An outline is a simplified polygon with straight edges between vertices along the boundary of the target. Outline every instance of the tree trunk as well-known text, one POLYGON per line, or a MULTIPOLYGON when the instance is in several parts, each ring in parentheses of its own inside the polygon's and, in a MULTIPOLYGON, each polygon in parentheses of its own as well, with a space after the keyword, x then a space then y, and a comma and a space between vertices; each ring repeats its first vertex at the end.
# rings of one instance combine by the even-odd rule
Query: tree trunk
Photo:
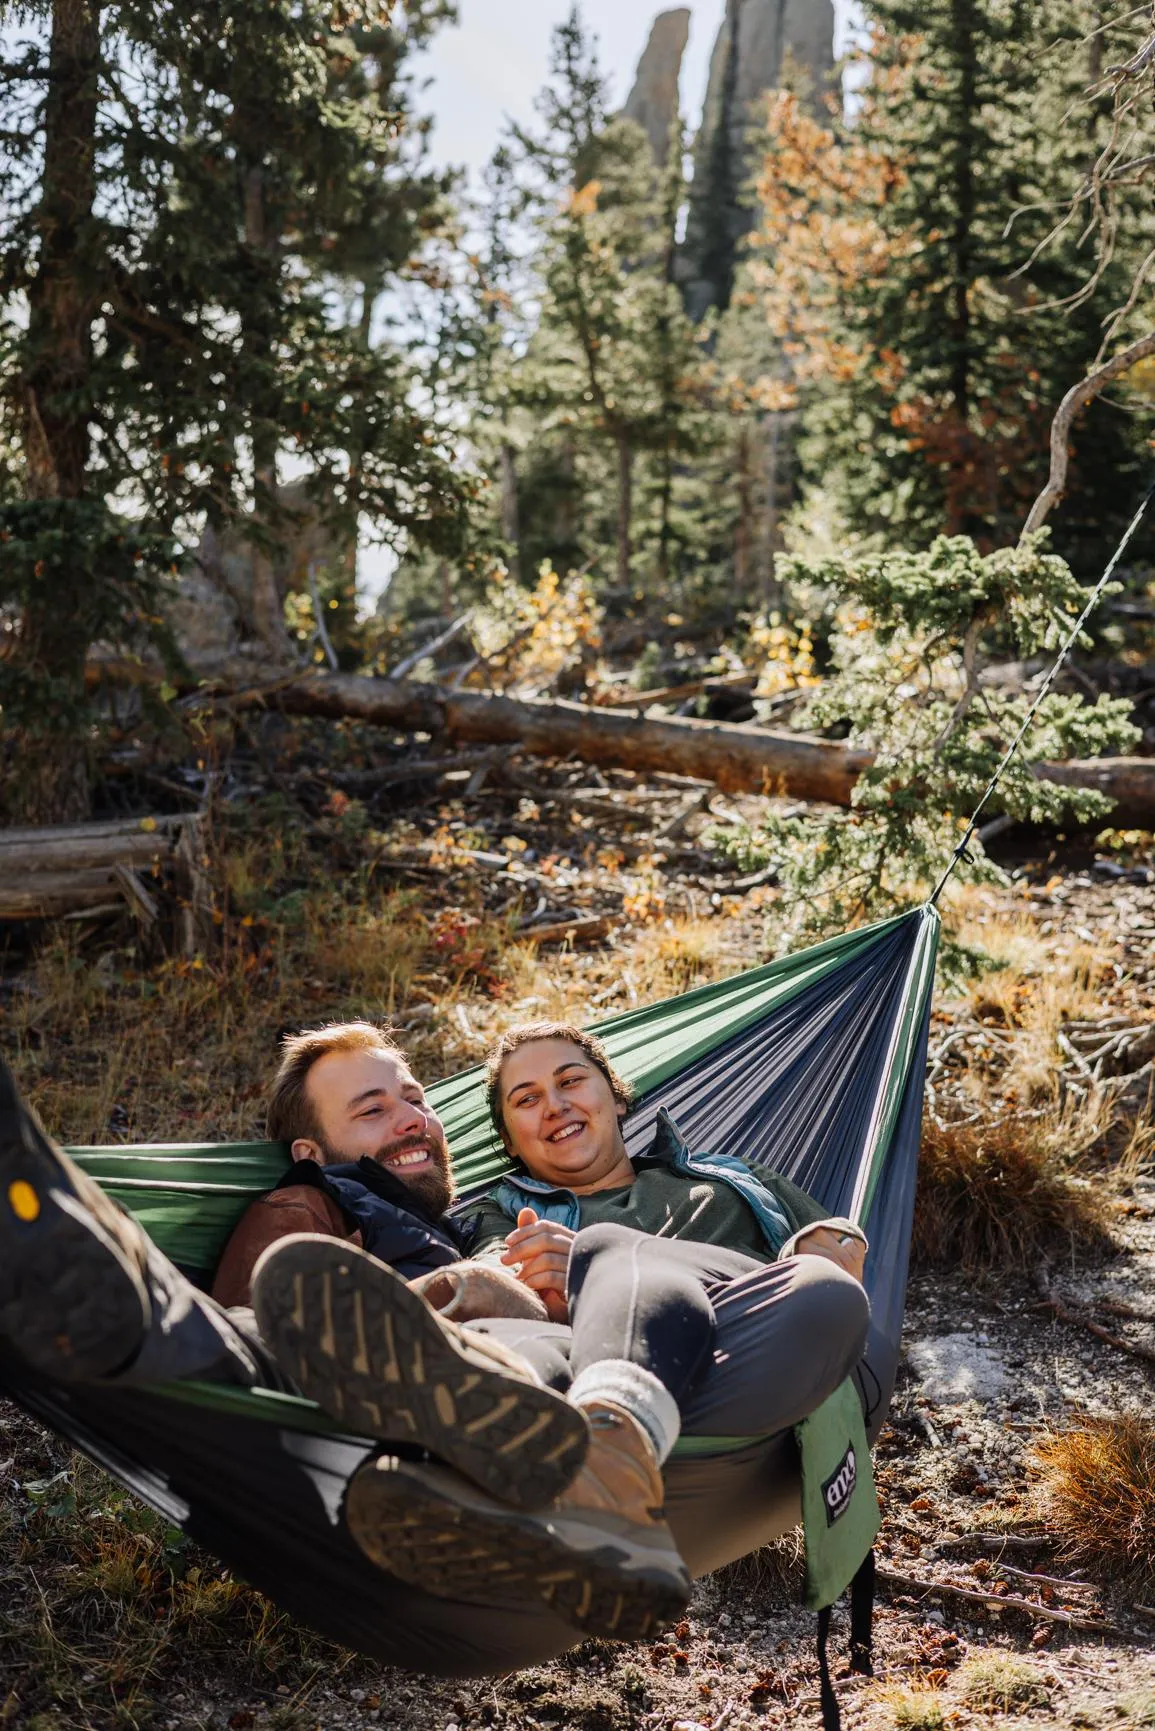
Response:
MULTIPOLYGON (((258 532, 252 542, 252 568, 251 627, 266 652, 279 662, 291 662, 293 653, 284 617, 284 605, 270 544, 276 531, 273 519, 277 505, 276 457, 278 440, 274 422, 257 408, 251 431, 254 483, 253 518, 258 532)), ((245 173, 244 190, 245 244, 267 270, 274 270, 278 238, 267 219, 263 170, 253 165, 245 173)), ((246 346, 263 366, 273 366, 271 337, 262 317, 254 313, 245 332, 246 346)))
POLYGON ((750 463, 750 429, 748 421, 743 421, 739 427, 735 456, 735 482, 737 494, 738 512, 734 535, 734 597, 746 598, 750 584, 753 522, 750 463))
POLYGON ((670 581, 671 573, 670 549, 672 538, 672 522, 673 462, 670 442, 667 438, 661 453, 661 488, 659 502, 659 533, 657 567, 656 575, 660 591, 665 592, 670 581))
POLYGON ((618 433, 617 441, 618 495, 617 552, 617 581, 620 586, 627 588, 631 581, 632 543, 632 501, 633 455, 628 437, 625 433, 618 433))
POLYGON ((520 571, 520 530, 518 480, 514 448, 507 441, 503 441, 500 448, 500 486, 502 534, 511 551, 513 574, 518 577, 520 571))
POLYGON ((978 120, 976 84, 977 76, 976 23, 973 0, 952 0, 955 63, 959 71, 953 173, 957 215, 951 240, 953 281, 950 289, 948 319, 951 350, 950 387, 961 446, 946 488, 946 534, 967 534, 971 515, 966 504, 974 489, 974 477, 969 473, 975 451, 968 433, 971 402, 971 343, 969 294, 973 277, 973 232, 976 198, 971 140, 978 120))
MULTIPOLYGON (((85 495, 91 436, 89 412, 93 312, 101 293, 101 262, 92 231, 100 39, 98 0, 55 0, 51 15, 42 191, 37 217, 39 256, 29 292, 26 362, 22 383, 26 497, 32 501, 78 501, 85 495)), ((14 662, 34 681, 46 682, 45 714, 33 724, 22 722, 16 747, 18 774, 9 776, 7 804, 11 817, 49 821, 83 818, 89 807, 89 770, 82 715, 89 606, 75 562, 66 553, 42 559, 37 589, 25 606, 14 662)))
POLYGON ((772 603, 777 599, 776 568, 779 527, 779 514, 781 415, 775 412, 770 415, 766 449, 766 487, 767 503, 765 525, 765 552, 761 571, 760 598, 763 611, 769 613, 772 603))
MULTIPOLYGON (((714 782, 726 791, 775 794, 847 806, 856 780, 873 762, 872 752, 747 725, 732 725, 678 717, 662 719, 561 700, 523 699, 357 675, 316 674, 287 681, 272 668, 263 670, 262 685, 230 690, 230 707, 275 707, 291 714, 355 719, 367 724, 443 735, 456 742, 513 746, 529 755, 579 758, 583 762, 683 774, 714 782)), ((1155 758, 1104 758, 1036 766, 1040 776, 1071 786, 1096 789, 1119 802, 1107 820, 1122 827, 1155 828, 1155 758)))

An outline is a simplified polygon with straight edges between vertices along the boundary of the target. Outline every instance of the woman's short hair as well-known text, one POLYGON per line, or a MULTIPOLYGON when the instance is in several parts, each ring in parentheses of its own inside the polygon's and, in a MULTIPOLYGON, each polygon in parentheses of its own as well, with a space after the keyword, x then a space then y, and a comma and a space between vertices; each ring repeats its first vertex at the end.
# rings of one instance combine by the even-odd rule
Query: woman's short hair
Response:
POLYGON ((598 1036, 569 1024, 543 1021, 521 1025, 502 1034, 487 1056, 486 1067, 487 1105, 495 1130, 504 1141, 507 1135, 500 1094, 500 1079, 506 1061, 516 1051, 530 1043, 560 1039, 578 1047, 605 1077, 616 1102, 628 1112, 634 1103, 634 1091, 612 1064, 603 1042, 598 1036))
POLYGON ((379 1051, 405 1056, 388 1031, 363 1019, 332 1024, 287 1036, 282 1040, 281 1060, 269 1094, 266 1118, 266 1132, 270 1140, 291 1143, 298 1139, 319 1140, 319 1131, 314 1106, 307 1089, 309 1072, 318 1060, 332 1052, 379 1051))

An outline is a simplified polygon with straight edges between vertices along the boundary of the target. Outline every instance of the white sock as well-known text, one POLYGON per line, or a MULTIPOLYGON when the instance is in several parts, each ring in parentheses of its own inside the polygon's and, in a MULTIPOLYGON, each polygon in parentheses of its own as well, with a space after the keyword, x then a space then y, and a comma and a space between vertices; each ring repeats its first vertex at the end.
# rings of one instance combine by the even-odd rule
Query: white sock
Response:
POLYGON ((659 1464, 663 1463, 670 1453, 680 1433, 680 1415, 676 1401, 661 1381, 652 1373, 631 1361, 620 1359, 606 1359, 588 1366, 574 1379, 567 1396, 572 1404, 584 1406, 604 1401, 618 1405, 639 1423, 653 1445, 659 1464))

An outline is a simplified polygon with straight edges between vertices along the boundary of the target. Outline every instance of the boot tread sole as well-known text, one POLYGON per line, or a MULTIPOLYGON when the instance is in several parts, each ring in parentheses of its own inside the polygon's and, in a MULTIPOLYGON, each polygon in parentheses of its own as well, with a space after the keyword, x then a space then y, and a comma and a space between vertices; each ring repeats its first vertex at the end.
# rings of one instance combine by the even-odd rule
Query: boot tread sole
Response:
POLYGON ((148 1323, 148 1300, 140 1274, 78 1193, 68 1163, 23 1111, 9 1074, 0 1074, 0 1337, 9 1342, 19 1356, 43 1374, 62 1381, 87 1380, 109 1375, 128 1361, 139 1347, 148 1323), (35 1212, 28 1205, 28 1192, 36 1198, 35 1212))
POLYGON ((352 1480, 346 1501, 346 1524, 361 1549, 380 1567, 439 1596, 496 1604, 523 1605, 538 1601, 585 1634, 628 1641, 644 1639, 685 1610, 691 1582, 675 1552, 664 1559, 622 1537, 574 1548, 548 1518, 501 1508, 485 1510, 432 1482, 432 1474, 409 1463, 383 1460, 364 1467, 352 1480))
POLYGON ((416 1444, 450 1464, 497 1499, 522 1508, 543 1507, 567 1486, 583 1463, 589 1431, 582 1414, 554 1392, 502 1370, 500 1357, 465 1339, 459 1341, 403 1279, 365 1255, 327 1240, 306 1240, 274 1254, 255 1282, 253 1300, 260 1329, 305 1394, 349 1429, 389 1441, 416 1444))

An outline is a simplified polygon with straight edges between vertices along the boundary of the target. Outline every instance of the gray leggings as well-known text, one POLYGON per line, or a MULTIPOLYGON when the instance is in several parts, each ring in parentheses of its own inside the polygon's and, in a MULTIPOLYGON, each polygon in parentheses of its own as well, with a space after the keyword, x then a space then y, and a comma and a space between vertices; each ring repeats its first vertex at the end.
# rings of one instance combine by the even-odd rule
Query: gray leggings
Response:
POLYGON ((604 1358, 629 1358, 660 1378, 679 1403, 686 1435, 755 1439, 786 1430, 813 1411, 852 1371, 862 1355, 869 1321, 869 1304, 861 1284, 824 1257, 802 1255, 768 1265, 722 1247, 648 1236, 623 1226, 602 1224, 582 1230, 574 1241, 567 1284, 571 1311, 570 1325, 490 1318, 467 1326, 496 1336, 527 1358, 547 1384, 563 1393, 584 1366, 604 1358))

